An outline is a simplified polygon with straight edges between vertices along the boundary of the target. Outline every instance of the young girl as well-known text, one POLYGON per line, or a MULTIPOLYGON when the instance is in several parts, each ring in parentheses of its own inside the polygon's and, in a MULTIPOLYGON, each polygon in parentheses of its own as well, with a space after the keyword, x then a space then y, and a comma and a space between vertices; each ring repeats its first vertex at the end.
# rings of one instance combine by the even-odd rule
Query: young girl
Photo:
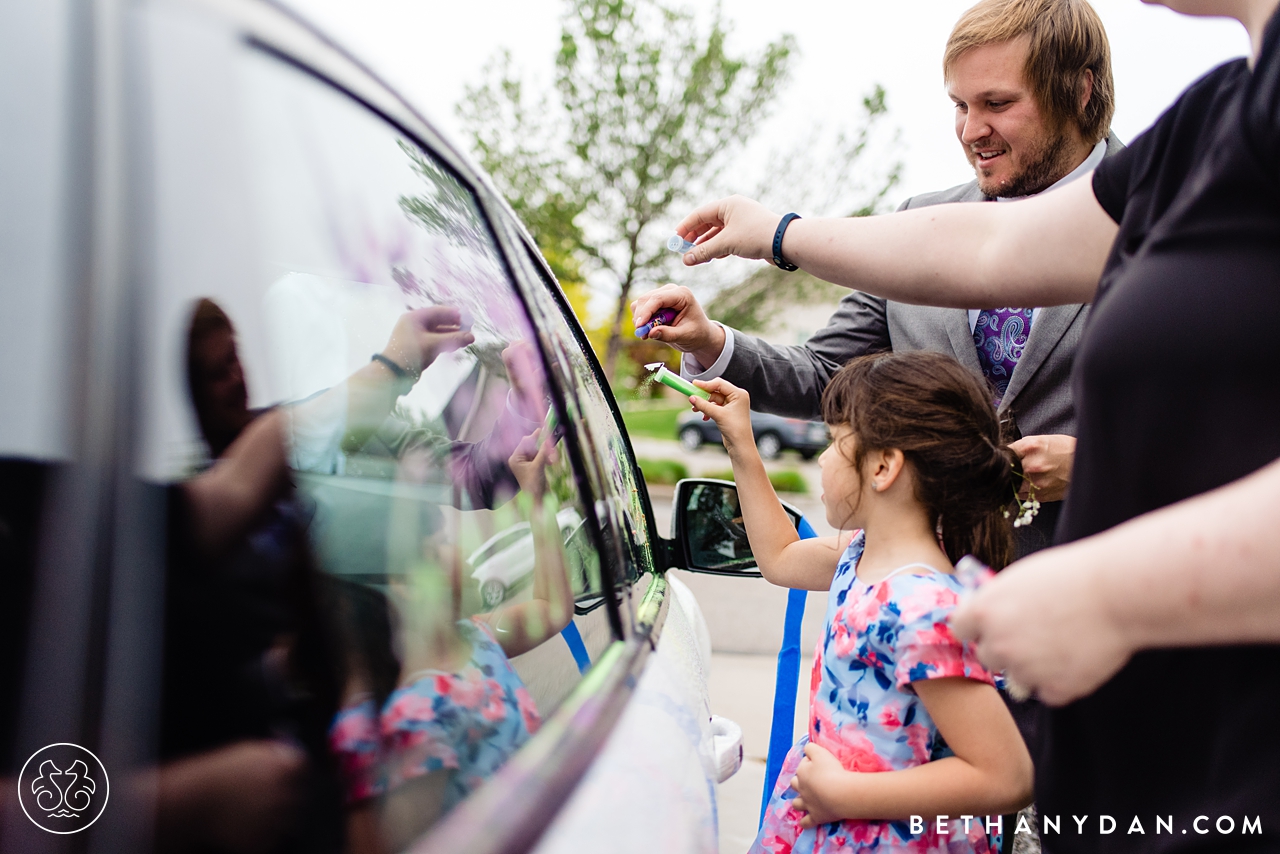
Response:
POLYGON ((752 437, 747 393, 720 379, 699 383, 713 399, 690 398, 694 409, 717 422, 732 461, 747 533, 761 571, 772 584, 830 592, 824 637, 816 649, 811 681, 809 733, 792 748, 783 767, 752 852, 988 852, 985 817, 1013 813, 1031 800, 1032 764, 1022 739, 988 673, 970 650, 954 639, 946 622, 963 589, 953 575, 953 562, 968 553, 999 569, 1011 558, 1011 534, 1005 510, 1015 497, 1015 456, 1002 443, 988 388, 952 359, 935 353, 883 353, 856 359, 835 375, 823 396, 823 412, 834 439, 820 459, 827 522, 845 534, 801 541, 771 487, 752 437))

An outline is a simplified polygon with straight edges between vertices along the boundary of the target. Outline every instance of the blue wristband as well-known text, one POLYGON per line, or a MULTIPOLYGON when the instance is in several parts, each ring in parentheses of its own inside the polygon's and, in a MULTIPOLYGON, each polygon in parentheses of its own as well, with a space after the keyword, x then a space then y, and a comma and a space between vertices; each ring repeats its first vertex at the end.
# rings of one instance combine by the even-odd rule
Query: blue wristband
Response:
POLYGON ((792 212, 783 216, 776 230, 773 241, 773 263, 779 268, 785 271, 794 271, 798 269, 797 265, 791 263, 782 258, 781 247, 785 232, 792 220, 802 218, 796 213, 792 212))

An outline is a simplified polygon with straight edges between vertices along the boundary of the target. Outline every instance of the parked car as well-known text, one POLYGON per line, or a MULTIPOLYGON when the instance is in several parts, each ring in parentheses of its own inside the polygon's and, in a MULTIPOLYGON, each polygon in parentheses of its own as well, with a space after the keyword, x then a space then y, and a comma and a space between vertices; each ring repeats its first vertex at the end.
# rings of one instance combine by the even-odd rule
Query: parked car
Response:
MULTIPOLYGON (((829 430, 823 422, 790 418, 751 411, 752 429, 756 444, 763 459, 770 460, 778 458, 784 450, 796 450, 804 460, 810 460, 824 449, 830 441, 829 430)), ((683 448, 688 451, 694 451, 706 443, 718 444, 723 441, 715 421, 702 419, 700 414, 690 411, 681 413, 677 419, 677 436, 683 448)))
POLYGON ((435 852, 715 851, 715 785, 741 763, 740 731, 709 714, 709 637, 695 598, 667 569, 757 576, 731 484, 685 481, 677 489, 673 537, 660 531, 614 398, 579 324, 532 239, 480 170, 363 65, 281 7, 249 0, 148 0, 96 4, 37 0, 0 5, 0 83, 7 131, 0 183, 0 736, 0 790, 23 803, 0 828, 0 850, 336 852, 347 849, 435 852), (76 811, 27 808, 52 749, 56 768, 78 767, 76 811), (482 589, 489 570, 529 582, 499 598, 482 589))
MULTIPOLYGON (((535 539, 528 522, 517 522, 489 539, 466 560, 473 569, 471 575, 478 586, 484 606, 495 607, 503 602, 509 594, 531 578, 535 564, 535 539)), ((585 522, 574 507, 566 507, 556 514, 562 540, 568 545, 582 533, 585 522)))

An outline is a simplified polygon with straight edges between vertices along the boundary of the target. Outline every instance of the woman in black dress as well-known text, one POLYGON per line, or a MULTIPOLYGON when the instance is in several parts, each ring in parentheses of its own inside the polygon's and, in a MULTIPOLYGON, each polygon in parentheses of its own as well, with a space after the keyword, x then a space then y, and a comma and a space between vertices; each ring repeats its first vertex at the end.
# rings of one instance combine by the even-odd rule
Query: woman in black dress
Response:
MULTIPOLYGON (((1235 17, 1251 34, 1252 56, 1222 65, 1194 83, 1152 127, 1086 180, 1022 202, 1005 205, 949 205, 872 218, 790 221, 781 240, 781 258, 827 280, 899 301, 968 308, 1089 302, 1094 308, 1073 369, 1080 433, 1073 479, 1055 547, 1011 566, 956 613, 955 629, 976 641, 984 659, 1050 703, 1037 768, 1037 804, 1051 826, 1042 838, 1047 851, 1280 851, 1280 653, 1280 114, 1280 18, 1277 0, 1170 0, 1163 5, 1188 14, 1235 17)), ((684 258, 689 266, 727 255, 773 260, 781 216, 739 196, 702 206, 677 226, 683 238, 701 241, 684 258)))

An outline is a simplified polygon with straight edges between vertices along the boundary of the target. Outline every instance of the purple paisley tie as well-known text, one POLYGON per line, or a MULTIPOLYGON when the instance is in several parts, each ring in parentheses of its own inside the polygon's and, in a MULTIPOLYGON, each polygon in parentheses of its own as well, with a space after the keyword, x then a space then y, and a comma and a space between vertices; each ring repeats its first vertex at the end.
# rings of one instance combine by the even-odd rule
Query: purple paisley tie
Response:
POLYGON ((983 375, 992 383, 996 390, 995 402, 998 406, 1006 391, 1013 371, 1025 348, 1033 315, 1033 308, 999 308, 982 310, 979 314, 973 332, 973 338, 983 375))

